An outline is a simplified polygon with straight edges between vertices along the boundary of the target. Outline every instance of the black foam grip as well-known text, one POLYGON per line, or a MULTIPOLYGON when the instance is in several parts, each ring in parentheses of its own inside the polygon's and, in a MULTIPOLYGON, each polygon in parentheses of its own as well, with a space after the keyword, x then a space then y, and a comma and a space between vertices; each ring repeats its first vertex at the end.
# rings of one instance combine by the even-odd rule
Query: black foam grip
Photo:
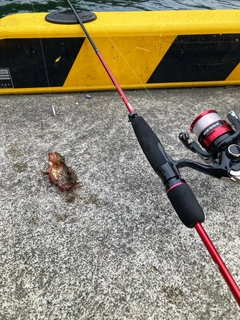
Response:
POLYGON ((194 227, 194 225, 198 222, 204 222, 204 213, 194 194, 191 189, 186 182, 182 184, 176 185, 175 187, 171 188, 167 194, 167 195, 173 206, 180 219, 183 223, 186 226, 190 228, 194 227))
POLYGON ((158 138, 147 123, 141 116, 136 116, 138 117, 133 118, 131 122, 135 133, 141 147, 148 160, 155 171, 162 165, 167 162, 163 154, 163 147, 162 147, 158 138))

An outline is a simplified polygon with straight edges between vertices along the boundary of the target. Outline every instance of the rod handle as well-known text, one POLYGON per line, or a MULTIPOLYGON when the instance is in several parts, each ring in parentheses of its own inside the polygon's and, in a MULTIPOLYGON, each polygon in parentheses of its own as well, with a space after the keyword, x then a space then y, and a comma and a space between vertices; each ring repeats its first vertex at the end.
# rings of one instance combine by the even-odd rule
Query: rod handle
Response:
POLYGON ((166 162, 166 157, 164 154, 164 150, 158 138, 146 121, 140 116, 136 116, 132 119, 130 119, 133 128, 139 143, 143 151, 149 162, 155 171, 161 166, 165 164, 166 162))
POLYGON ((180 219, 185 226, 189 228, 193 228, 197 223, 203 223, 205 218, 203 210, 195 196, 192 190, 187 183, 183 182, 174 185, 167 190, 167 195, 171 203, 180 219))
POLYGON ((192 228, 198 222, 204 222, 204 214, 202 209, 191 189, 187 183, 182 179, 175 163, 166 152, 156 135, 146 121, 140 116, 134 116, 132 119, 130 118, 133 128, 139 143, 143 151, 154 170, 159 176, 165 185, 168 197, 180 219, 187 227, 192 228))

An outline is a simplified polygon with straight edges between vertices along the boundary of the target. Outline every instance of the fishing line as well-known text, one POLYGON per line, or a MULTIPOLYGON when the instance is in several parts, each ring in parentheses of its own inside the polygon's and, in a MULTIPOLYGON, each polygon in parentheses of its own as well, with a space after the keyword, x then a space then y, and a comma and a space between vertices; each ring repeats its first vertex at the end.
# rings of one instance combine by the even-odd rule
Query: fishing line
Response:
MULTIPOLYGON (((130 63, 127 60, 117 45, 107 32, 103 27, 104 26, 100 26, 100 27, 106 36, 107 38, 112 44, 120 55, 123 60, 129 68, 139 82, 142 87, 142 89, 146 91, 148 95, 151 99, 154 105, 157 105, 157 99, 152 95, 150 91, 145 85, 138 75, 134 70, 130 63)), ((166 129, 162 129, 159 125, 158 130, 158 131, 162 132, 162 133, 170 139, 175 143, 179 142, 178 141, 175 136, 173 137, 166 129)), ((82 0, 80 2, 80 3, 83 7, 84 10, 86 7, 86 10, 91 11, 91 10, 86 1, 82 0)), ((165 119, 165 115, 163 113, 162 115, 165 119)))
MULTIPOLYGON (((102 27, 104 26, 100 26, 100 27, 106 36, 107 38, 112 44, 120 55, 121 57, 139 82, 142 87, 147 93, 154 103, 155 104, 156 104, 156 100, 152 94, 150 92, 138 75, 134 70, 130 63, 127 60, 120 50, 116 43, 113 41, 112 37, 110 37, 106 30, 102 27)), ((84 7, 85 6, 88 11, 90 11, 90 9, 86 1, 82 0, 79 2, 82 3, 84 7)), ((161 131, 165 133, 165 131, 160 128, 161 131)), ((166 134, 170 135, 169 133, 166 134)))
POLYGON ((144 84, 140 78, 134 70, 130 64, 121 52, 117 45, 116 44, 108 34, 105 29, 101 26, 102 31, 103 31, 109 40, 113 45, 124 61, 130 69, 131 71, 137 79, 142 87, 147 93, 153 101, 155 104, 156 102, 156 100, 155 99, 148 89, 144 84))
POLYGON ((111 71, 107 64, 96 45, 85 27, 77 13, 71 2, 72 1, 67 0, 68 3, 77 20, 81 27, 84 32, 84 33, 91 45, 97 55, 105 70, 109 76, 112 82, 116 88, 120 96, 124 103, 130 114, 134 114, 135 112, 119 84, 111 71))

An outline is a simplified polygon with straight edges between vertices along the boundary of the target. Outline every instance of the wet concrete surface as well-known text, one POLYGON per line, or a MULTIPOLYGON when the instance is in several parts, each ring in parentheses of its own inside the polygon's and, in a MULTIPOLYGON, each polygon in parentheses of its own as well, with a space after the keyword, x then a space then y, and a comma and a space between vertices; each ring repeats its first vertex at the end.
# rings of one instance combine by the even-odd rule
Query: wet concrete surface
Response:
MULTIPOLYGON (((0 138, 0 277, 0 319, 160 319, 167 320, 178 319, 197 320, 240 319, 238 306, 194 228, 189 230, 179 220, 166 195, 161 181, 149 165, 138 144, 128 119, 128 113, 123 103, 116 92, 94 92, 86 99, 86 93, 39 95, 0 96, 0 119, 1 123, 0 138), (40 172, 47 169, 47 155, 54 150, 65 156, 66 163, 76 171, 81 187, 71 192, 60 193, 55 185, 50 185, 48 177, 40 172), (52 113, 51 105, 55 105, 56 117, 52 113)), ((125 91, 133 107, 150 124, 170 155, 175 159, 186 158, 202 161, 185 148, 178 139, 180 131, 189 131, 189 125, 198 114, 207 109, 216 109, 224 120, 231 109, 240 114, 240 87, 205 88, 140 91, 125 91)), ((205 212, 205 228, 236 281, 240 284, 240 271, 239 186, 227 183, 184 167, 180 172, 192 189, 205 212)))

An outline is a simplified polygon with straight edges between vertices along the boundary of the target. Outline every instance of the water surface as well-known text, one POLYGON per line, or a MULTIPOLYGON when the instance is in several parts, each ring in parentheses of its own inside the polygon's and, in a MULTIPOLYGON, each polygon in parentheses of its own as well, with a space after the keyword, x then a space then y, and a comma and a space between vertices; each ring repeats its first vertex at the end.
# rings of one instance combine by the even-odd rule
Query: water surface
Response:
MULTIPOLYGON (((143 10, 176 10, 189 9, 187 10, 196 9, 240 9, 240 0, 166 0, 133 0, 129 1, 113 0, 109 1, 105 0, 73 0, 71 1, 75 8, 80 10, 103 11, 121 11, 126 10, 130 11, 143 10)), ((45 11, 43 12, 62 10, 68 8, 67 0, 52 0, 48 1, 42 0, 0 0, 0 17, 13 13, 24 12, 38 12, 45 11)))

